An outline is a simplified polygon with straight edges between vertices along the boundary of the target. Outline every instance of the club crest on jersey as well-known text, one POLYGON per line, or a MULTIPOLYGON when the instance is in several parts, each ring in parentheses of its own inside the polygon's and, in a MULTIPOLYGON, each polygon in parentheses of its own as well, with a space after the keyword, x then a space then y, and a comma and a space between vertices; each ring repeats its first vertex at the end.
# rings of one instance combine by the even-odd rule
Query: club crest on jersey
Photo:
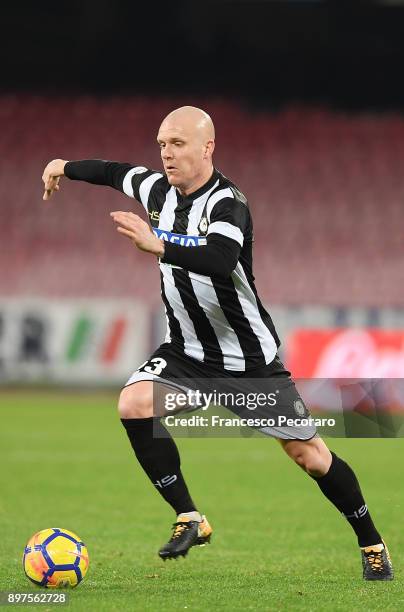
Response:
POLYGON ((165 241, 177 244, 188 247, 199 246, 206 245, 206 238, 203 236, 194 236, 181 234, 177 234, 172 232, 166 231, 159 228, 152 228, 154 234, 159 238, 165 241))
POLYGON ((206 217, 202 217, 199 224, 198 229, 201 235, 206 235, 208 227, 208 221, 206 217))
POLYGON ((294 401, 294 409, 297 415, 301 417, 305 416, 307 412, 307 410, 304 402, 300 399, 294 401))

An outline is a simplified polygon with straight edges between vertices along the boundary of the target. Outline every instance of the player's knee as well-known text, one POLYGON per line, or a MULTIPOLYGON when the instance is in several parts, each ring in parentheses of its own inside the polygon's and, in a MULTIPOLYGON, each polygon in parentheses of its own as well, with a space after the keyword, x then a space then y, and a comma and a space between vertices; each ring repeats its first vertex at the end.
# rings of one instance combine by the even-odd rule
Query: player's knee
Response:
POLYGON ((328 451, 327 454, 315 446, 304 443, 296 443, 292 448, 288 449, 288 454, 295 462, 300 467, 311 476, 320 477, 326 474, 329 468, 328 451))
POLYGON ((310 449, 309 452, 303 453, 300 464, 304 471, 310 475, 315 477, 319 477, 325 474, 326 472, 324 464, 320 455, 316 449, 310 449))
POLYGON ((312 466, 311 462, 308 459, 308 453, 303 449, 299 449, 294 452, 290 454, 291 457, 296 464, 304 470, 308 472, 309 466, 310 463, 310 469, 312 466))
POLYGON ((121 393, 118 404, 118 410, 120 418, 124 419, 131 418, 149 418, 153 416, 153 399, 152 384, 146 385, 139 383, 124 388, 121 393))

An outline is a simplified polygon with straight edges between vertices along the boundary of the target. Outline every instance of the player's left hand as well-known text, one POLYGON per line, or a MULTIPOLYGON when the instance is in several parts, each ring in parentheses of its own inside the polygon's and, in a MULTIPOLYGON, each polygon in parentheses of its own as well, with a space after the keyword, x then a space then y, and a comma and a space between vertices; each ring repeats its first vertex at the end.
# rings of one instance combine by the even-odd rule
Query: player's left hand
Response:
POLYGON ((148 224, 137 215, 131 212, 115 211, 110 213, 113 220, 118 226, 117 231, 126 236, 142 251, 149 252, 159 257, 164 257, 164 242, 155 236, 151 230, 148 224))

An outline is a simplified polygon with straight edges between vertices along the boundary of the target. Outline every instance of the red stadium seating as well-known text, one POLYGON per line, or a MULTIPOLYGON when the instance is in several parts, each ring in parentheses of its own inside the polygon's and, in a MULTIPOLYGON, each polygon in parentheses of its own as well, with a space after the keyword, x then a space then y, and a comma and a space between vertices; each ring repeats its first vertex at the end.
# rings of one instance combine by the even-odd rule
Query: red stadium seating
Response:
MULTIPOLYGON (((212 114, 217 130, 216 165, 244 191, 249 200, 255 224, 255 269, 258 289, 266 303, 366 305, 404 305, 404 293, 402 289, 404 173, 404 118, 397 115, 347 115, 323 110, 291 109, 275 114, 264 113, 219 100, 197 100, 212 114)), ((0 289, 2 295, 95 296, 137 296, 155 304, 159 296, 158 270, 152 258, 139 252, 115 230, 108 213, 118 209, 143 211, 136 203, 109 189, 65 181, 59 194, 49 202, 42 202, 41 176, 45 163, 55 157, 74 159, 93 157, 135 162, 159 168, 160 164, 155 138, 160 120, 171 108, 182 104, 183 100, 134 98, 50 98, 10 96, 0 98, 0 153, 1 237, 0 289)))

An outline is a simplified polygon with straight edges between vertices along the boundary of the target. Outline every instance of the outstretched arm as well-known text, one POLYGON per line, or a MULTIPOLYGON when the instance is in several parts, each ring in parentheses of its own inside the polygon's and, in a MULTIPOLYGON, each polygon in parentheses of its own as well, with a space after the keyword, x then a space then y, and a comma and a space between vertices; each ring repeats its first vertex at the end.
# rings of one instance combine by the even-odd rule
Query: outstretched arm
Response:
POLYGON ((68 161, 60 159, 55 159, 46 166, 42 177, 45 188, 43 199, 48 200, 54 192, 59 190, 59 183, 60 177, 65 176, 72 180, 79 180, 94 184, 109 186, 122 192, 129 196, 138 200, 146 207, 148 196, 153 184, 164 175, 141 166, 134 166, 130 164, 96 159, 88 160, 68 161), (145 186, 141 186, 145 180, 145 186))
POLYGON ((44 171, 43 178, 45 189, 43 199, 47 200, 52 196, 53 192, 59 190, 59 181, 62 176, 66 176, 70 179, 75 180, 79 180, 98 185, 106 185, 123 191, 123 186, 124 178, 133 167, 129 164, 93 159, 95 160, 88 160, 70 161, 59 159, 55 159, 48 164, 44 171))

